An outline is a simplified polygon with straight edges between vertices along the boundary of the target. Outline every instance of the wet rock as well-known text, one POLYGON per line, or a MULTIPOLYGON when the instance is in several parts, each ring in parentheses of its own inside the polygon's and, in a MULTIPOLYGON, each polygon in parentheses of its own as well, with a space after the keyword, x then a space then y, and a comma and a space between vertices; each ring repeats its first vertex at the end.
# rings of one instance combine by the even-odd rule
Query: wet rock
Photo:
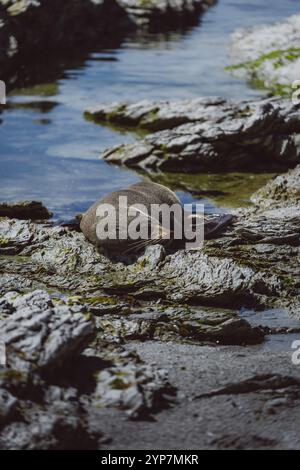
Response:
MULTIPOLYGON (((66 228, 46 226, 13 219, 4 219, 0 223, 9 246, 17 247, 17 252, 6 253, 0 261, 0 273, 4 279, 13 274, 16 278, 11 277, 13 289, 18 291, 21 274, 34 285, 55 289, 59 292, 63 289, 76 296, 79 288, 83 297, 93 297, 130 295, 142 300, 166 299, 177 302, 188 303, 202 302, 207 305, 227 306, 264 303, 267 297, 277 297, 281 291, 280 281, 271 273, 263 270, 259 272, 247 266, 250 260, 246 260, 244 265, 232 258, 231 249, 225 246, 229 238, 220 238, 220 248, 216 248, 218 241, 206 245, 207 254, 200 250, 187 251, 179 250, 166 256, 164 250, 160 247, 151 248, 143 257, 129 265, 109 259, 86 240, 83 235, 66 228), (209 251, 210 246, 214 251, 209 251)), ((240 221, 239 228, 244 224, 240 221)), ((233 239, 238 235, 234 234, 233 239)))
POLYGON ((249 436, 242 436, 235 433, 230 433, 232 434, 227 434, 215 439, 211 439, 211 444, 213 448, 222 449, 229 449, 242 450, 246 449, 257 450, 269 450, 277 446, 279 442, 274 439, 270 439, 269 437, 261 436, 256 434, 252 434, 249 436))
POLYGON ((32 280, 28 278, 25 278, 23 274, 7 273, 1 272, 0 275, 0 295, 3 295, 13 289, 19 292, 21 292, 25 290, 30 290, 28 289, 32 288, 33 284, 32 280))
POLYGON ((0 444, 3 449, 94 449, 99 448, 103 428, 98 424, 96 431, 89 424, 90 416, 94 415, 95 409, 108 407, 125 410, 130 417, 137 419, 153 413, 170 399, 164 396, 173 393, 165 372, 153 366, 144 364, 136 354, 129 354, 121 350, 114 350, 97 339, 98 344, 91 342, 94 332, 91 328, 92 323, 76 311, 80 308, 67 308, 67 315, 62 305, 53 306, 53 302, 45 292, 38 291, 22 296, 13 293, 7 294, 1 303, 1 307, 6 309, 7 316, 0 326, 1 337, 6 339, 8 365, 0 372, 0 394, 3 399, 0 409, 0 444), (54 326, 56 330, 47 334, 42 346, 38 338, 39 330, 46 330, 45 319, 49 313, 50 317, 47 327, 54 326), (83 354, 79 355, 87 344, 91 345, 83 354), (72 334, 66 326, 72 322, 72 334), (123 391, 118 398, 116 395, 117 390, 123 391), (84 319, 78 322, 79 314, 84 319), (66 316, 73 317, 66 321, 66 316), (20 309, 21 315, 17 315, 20 309))
POLYGON ((292 91, 292 83, 300 78, 300 40, 299 35, 300 19, 300 15, 294 15, 286 20, 275 24, 256 27, 244 30, 239 30, 232 35, 231 42, 231 60, 232 66, 227 68, 237 76, 246 79, 254 86, 268 90, 272 94, 287 95, 291 95, 292 91))
POLYGON ((139 340, 143 341, 148 340, 191 342, 203 343, 208 342, 216 344, 251 344, 263 342, 264 334, 260 328, 252 328, 247 321, 242 319, 233 311, 221 309, 190 308, 186 307, 177 308, 173 307, 164 307, 158 305, 149 309, 145 309, 141 312, 127 316, 115 314, 114 316, 105 316, 97 319, 97 328, 99 336, 107 341, 121 343, 132 340, 139 340))
POLYGON ((93 323, 84 315, 81 308, 62 306, 55 307, 47 293, 42 291, 35 291, 25 295, 7 296, 2 303, 5 313, 9 309, 13 312, 4 320, 0 321, 0 335, 6 346, 7 356, 7 367, 28 373, 37 368, 59 366, 61 362, 81 352, 94 335, 93 323))
POLYGON ((282 209, 272 211, 262 211, 256 215, 255 210, 243 214, 242 218, 237 222, 232 236, 208 242, 205 247, 205 251, 209 256, 213 254, 218 256, 225 252, 241 265, 246 265, 259 275, 255 283, 255 290, 261 293, 262 297, 267 296, 272 303, 282 306, 291 304, 291 311, 296 317, 300 313, 298 285, 300 280, 296 260, 299 256, 299 219, 284 213, 282 209), (269 277, 269 290, 268 290, 265 276, 267 272, 276 274, 272 281, 269 277), (276 298, 276 291, 281 293, 276 298))
POLYGON ((53 214, 40 202, 32 201, 24 201, 16 203, 0 203, 0 217, 6 217, 20 219, 25 219, 38 220, 47 219, 51 218, 53 214))
POLYGON ((0 237, 0 252, 4 254, 15 254, 19 252, 23 249, 30 244, 34 237, 34 227, 28 222, 23 221, 19 221, 15 219, 5 218, 1 220, 0 237))
POLYGON ((300 246, 300 240, 299 209, 296 211, 288 211, 285 215, 281 209, 276 209, 264 213, 264 215, 254 217, 237 229, 237 233, 245 240, 267 246, 268 244, 279 245, 283 245, 300 246), (280 217, 287 223, 284 226, 280 217))
POLYGON ((220 121, 224 120, 228 117, 238 113, 238 107, 232 103, 220 97, 206 97, 189 100, 173 101, 162 101, 154 102, 149 100, 145 100, 135 103, 118 102, 106 105, 97 105, 85 111, 85 116, 99 123, 104 122, 128 126, 136 127, 150 131, 158 131, 168 129, 191 122, 220 121))
POLYGON ((148 135, 135 144, 122 145, 108 150, 103 154, 103 158, 111 163, 138 168, 149 171, 158 170, 181 172, 210 170, 257 169, 267 169, 293 166, 299 162, 299 138, 298 134, 300 127, 298 105, 294 105, 288 100, 273 99, 236 103, 228 102, 219 98, 205 98, 188 101, 174 102, 142 102, 132 105, 120 104, 104 106, 87 111, 89 117, 114 123, 130 125, 159 131, 148 135))
POLYGON ((0 301, 0 316, 5 315, 0 322, 0 339, 4 342, 6 351, 6 364, 0 368, 0 394, 1 398, 0 415, 0 444, 2 449, 56 449, 97 448, 97 441, 99 437, 92 434, 86 424, 86 415, 80 405, 77 391, 66 388, 53 387, 42 378, 43 374, 54 374, 53 370, 60 371, 71 360, 78 356, 94 336, 93 324, 87 317, 81 307, 55 306, 47 293, 43 291, 34 291, 22 296, 16 292, 7 293, 0 301))

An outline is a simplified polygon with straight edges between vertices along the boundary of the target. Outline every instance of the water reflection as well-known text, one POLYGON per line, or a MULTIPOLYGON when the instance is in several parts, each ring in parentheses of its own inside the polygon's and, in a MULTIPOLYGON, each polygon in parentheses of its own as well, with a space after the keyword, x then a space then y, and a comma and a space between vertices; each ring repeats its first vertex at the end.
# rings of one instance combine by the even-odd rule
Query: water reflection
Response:
POLYGON ((169 187, 173 190, 181 193, 184 202, 188 202, 197 201, 205 204, 207 212, 221 212, 225 210, 249 205, 251 195, 265 184, 276 175, 272 173, 250 173, 246 172, 240 173, 237 172, 233 173, 217 173, 197 174, 175 173, 155 173, 148 175, 142 175, 146 178, 169 187))

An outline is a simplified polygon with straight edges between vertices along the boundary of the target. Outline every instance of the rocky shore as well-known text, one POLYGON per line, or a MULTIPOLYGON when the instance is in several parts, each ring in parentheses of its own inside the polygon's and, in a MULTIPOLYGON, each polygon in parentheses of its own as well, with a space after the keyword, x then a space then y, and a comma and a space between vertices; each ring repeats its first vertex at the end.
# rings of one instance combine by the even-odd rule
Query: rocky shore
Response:
POLYGON ((268 170, 291 167, 300 162, 299 145, 299 132, 300 128, 299 105, 293 105, 290 100, 276 99, 268 99, 255 101, 233 102, 220 98, 203 98, 193 100, 174 102, 158 102, 144 101, 132 104, 124 103, 117 103, 110 105, 97 106, 85 112, 86 117, 99 123, 103 122, 131 127, 135 130, 142 129, 149 131, 146 137, 131 145, 124 145, 109 149, 102 156, 107 162, 150 171, 156 170, 189 172, 194 171, 224 171, 249 169, 253 170, 264 169, 268 170))
MULTIPOLYGON (((0 449, 13 449, 299 449, 300 367, 292 361, 292 342, 300 333, 300 127, 299 106, 284 97, 238 102, 213 97, 174 102, 164 101, 100 105, 85 111, 86 118, 100 124, 117 125, 140 133, 135 143, 108 149, 103 156, 106 162, 136 169, 151 179, 169 184, 178 172, 186 177, 209 172, 222 173, 231 182, 230 171, 261 171, 265 180, 267 170, 277 174, 252 195, 250 205, 234 208, 232 222, 223 233, 205 242, 200 250, 168 249, 159 245, 151 246, 138 256, 117 256, 102 252, 89 243, 75 222, 54 223, 50 211, 40 201, 0 202, 0 449), (271 321, 266 320, 265 312, 272 312, 271 321)), ((31 57, 87 47, 124 36, 129 31, 139 30, 158 31, 191 25, 212 1, 208 0, 21 0, 0 0, 0 63, 5 74, 11 72, 21 56, 30 62, 31 57)), ((275 94, 290 94, 290 81, 298 69, 297 31, 299 20, 299 16, 279 25, 238 33, 234 37, 232 70, 275 94)), ((199 182, 186 180, 178 187, 200 197, 218 192, 214 184, 206 192, 199 182)))
POLYGON ((294 15, 286 20, 275 24, 250 28, 251 29, 236 31, 231 38, 230 56, 232 65, 227 69, 239 77, 248 80, 252 86, 267 90, 271 95, 279 95, 290 96, 293 91, 292 84, 300 78, 300 15, 294 15))
MULTIPOLYGON (((290 353, 277 353, 264 349, 265 335, 278 333, 263 325, 252 325, 238 313, 243 306, 254 309, 277 308, 286 310, 295 320, 300 319, 300 275, 298 267, 300 240, 300 165, 284 175, 279 176, 253 196, 253 207, 237 211, 234 222, 223 236, 206 242, 203 250, 166 252, 162 246, 151 247, 137 259, 111 259, 99 253, 75 227, 54 226, 50 221, 34 221, 41 212, 41 206, 32 205, 31 220, 21 220, 18 203, 15 218, 11 204, 9 216, 0 218, 0 335, 7 347, 7 366, 1 369, 0 443, 2 448, 30 449, 47 448, 94 448, 131 447, 133 440, 138 447, 168 448, 178 445, 180 432, 188 432, 189 438, 180 448, 228 448, 299 448, 299 434, 291 424, 287 435, 282 432, 282 422, 293 424, 299 400, 300 369, 292 365, 290 353), (156 420, 148 428, 151 415, 156 420), (122 416, 122 427, 117 426, 122 416)), ((278 332, 293 332, 284 323, 278 332)))

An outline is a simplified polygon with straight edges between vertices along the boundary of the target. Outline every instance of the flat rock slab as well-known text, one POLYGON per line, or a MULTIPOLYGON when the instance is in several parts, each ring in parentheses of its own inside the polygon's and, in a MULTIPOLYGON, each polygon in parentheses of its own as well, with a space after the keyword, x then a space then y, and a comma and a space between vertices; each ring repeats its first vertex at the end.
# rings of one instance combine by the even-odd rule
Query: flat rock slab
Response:
POLYGON ((293 166, 300 162, 299 143, 300 115, 298 105, 293 105, 290 100, 271 99, 243 102, 232 102, 219 98, 203 98, 193 100, 174 102, 154 102, 144 101, 134 104, 118 103, 106 106, 98 106, 86 111, 86 116, 99 122, 113 123, 156 131, 148 135, 134 144, 117 146, 104 152, 103 158, 108 162, 149 171, 162 170, 173 172, 208 171, 226 171, 242 169, 268 169, 293 166))

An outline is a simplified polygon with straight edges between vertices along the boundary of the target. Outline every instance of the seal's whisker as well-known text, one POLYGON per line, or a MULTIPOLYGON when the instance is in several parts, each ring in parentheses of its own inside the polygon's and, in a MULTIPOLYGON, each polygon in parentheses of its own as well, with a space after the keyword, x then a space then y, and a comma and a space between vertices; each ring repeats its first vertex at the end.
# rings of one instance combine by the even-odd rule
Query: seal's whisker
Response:
POLYGON ((124 251, 124 254, 130 253, 132 251, 136 250, 140 248, 142 248, 148 244, 148 240, 141 240, 131 243, 128 249, 124 251))

